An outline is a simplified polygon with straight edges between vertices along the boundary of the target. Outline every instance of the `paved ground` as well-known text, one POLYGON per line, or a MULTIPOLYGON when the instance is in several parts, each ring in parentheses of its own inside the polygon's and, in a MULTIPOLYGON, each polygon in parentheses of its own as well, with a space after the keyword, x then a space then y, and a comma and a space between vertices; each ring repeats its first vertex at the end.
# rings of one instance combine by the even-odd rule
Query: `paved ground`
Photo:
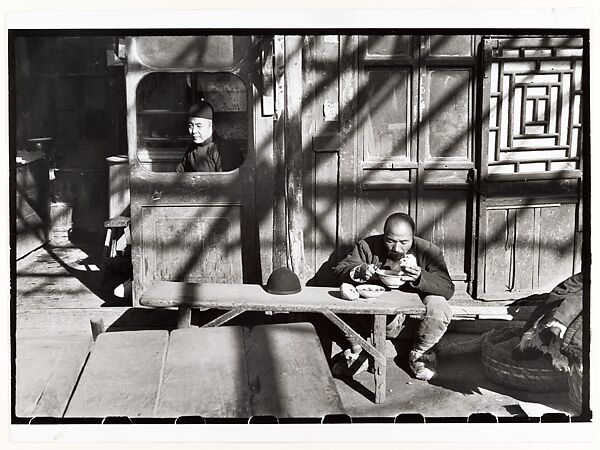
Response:
MULTIPOLYGON (((40 410, 54 410, 52 405, 40 405, 41 391, 52 388, 58 402, 68 401, 67 393, 61 383, 75 383, 77 372, 85 360, 90 339, 89 318, 102 317, 109 331, 136 328, 169 328, 174 325, 175 315, 170 311, 139 310, 126 307, 126 303, 112 295, 112 289, 101 285, 98 267, 98 253, 87 252, 75 246, 62 246, 58 248, 40 249, 17 263, 17 379, 17 411, 26 416, 40 410)), ((388 350, 387 399, 383 405, 372 403, 373 377, 368 371, 358 375, 355 380, 336 379, 335 383, 347 413, 354 418, 367 417, 391 418, 403 413, 419 413, 427 417, 466 417, 473 413, 488 412, 498 417, 521 415, 531 411, 569 411, 567 393, 549 394, 537 394, 507 389, 488 380, 483 372, 479 354, 475 353, 444 358, 439 361, 439 377, 430 384, 409 377, 406 363, 406 341, 401 341, 397 348, 391 345, 388 350)), ((267 323, 281 319, 260 314, 241 316, 235 320, 267 323)))
POLYGON ((419 413, 426 417, 467 417, 474 413, 489 412, 497 417, 526 416, 526 411, 520 406, 525 402, 539 405, 536 411, 552 412, 569 410, 567 393, 532 393, 506 388, 490 381, 484 374, 479 352, 443 358, 438 361, 439 377, 428 383, 410 377, 406 361, 406 353, 399 357, 388 359, 387 379, 387 398, 385 404, 377 405, 371 402, 374 383, 372 374, 364 372, 358 375, 356 380, 345 381, 336 379, 336 385, 348 414, 354 417, 366 416, 393 417, 399 414, 412 413, 419 413))

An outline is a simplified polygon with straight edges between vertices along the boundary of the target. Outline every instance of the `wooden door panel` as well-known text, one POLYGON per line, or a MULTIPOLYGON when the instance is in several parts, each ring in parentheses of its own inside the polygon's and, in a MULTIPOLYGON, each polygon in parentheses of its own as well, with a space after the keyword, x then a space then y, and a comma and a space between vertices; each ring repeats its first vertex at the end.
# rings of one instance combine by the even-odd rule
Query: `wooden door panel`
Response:
POLYGON ((366 57, 412 57, 413 41, 416 37, 408 35, 403 36, 391 35, 370 35, 366 37, 366 57))
MULTIPOLYGON (((130 170, 132 237, 132 260, 134 269, 133 300, 136 306, 142 293, 156 280, 173 280, 195 282, 257 282, 262 276, 258 243, 259 227, 256 208, 257 164, 255 144, 266 150, 272 140, 272 133, 267 132, 256 139, 254 126, 262 130, 263 122, 253 119, 260 109, 260 101, 254 101, 256 79, 250 80, 251 68, 257 55, 252 36, 134 36, 128 40, 128 69, 126 79, 128 111, 128 135, 130 170), (223 144, 219 146, 223 164, 223 173, 163 173, 175 168, 189 140, 186 128, 188 106, 203 98, 213 105, 215 133, 223 144), (225 165, 226 156, 242 156, 243 163, 225 165)), ((263 176, 259 182, 263 192, 272 192, 272 184, 263 176)), ((260 173, 264 175, 269 163, 261 159, 260 173)), ((269 195, 263 195, 261 206, 269 199, 269 195)))
POLYGON ((574 258, 573 239, 575 228, 572 218, 575 212, 575 204, 545 204, 507 207, 501 206, 487 208, 487 233, 485 245, 485 281, 483 297, 491 299, 517 293, 526 293, 550 290, 560 281, 572 275, 574 268, 574 258))
POLYGON ((240 206, 189 206, 146 206, 142 208, 142 260, 143 276, 142 283, 146 284, 153 280, 164 280, 193 282, 242 283, 242 264, 240 214, 240 206))
POLYGON ((364 237, 382 233, 385 220, 390 214, 397 212, 404 212, 408 214, 411 195, 410 190, 406 189, 387 190, 381 189, 368 189, 362 191, 358 206, 358 237, 364 237))
POLYGON ((410 157, 409 133, 411 128, 411 106, 410 69, 396 67, 392 68, 368 67, 364 69, 364 86, 362 92, 364 104, 363 149, 363 161, 386 159, 406 159, 410 157))
POLYGON ((429 56, 438 57, 457 57, 461 56, 465 57, 469 57, 473 56, 474 42, 474 35, 433 35, 426 37, 429 50, 429 56))
POLYGON ((535 223, 535 208, 523 208, 509 211, 514 217, 513 223, 515 224, 514 229, 514 255, 512 263, 514 266, 514 281, 508 283, 512 291, 523 292, 532 291, 537 289, 537 280, 534 281, 534 276, 536 271, 534 262, 538 256, 534 247, 535 241, 539 238, 539 234, 536 234, 535 223))
POLYGON ((427 85, 424 91, 426 98, 426 109, 421 125, 426 136, 423 149, 426 160, 455 159, 470 161, 470 139, 472 120, 472 101, 470 93, 472 88, 471 69, 455 68, 448 69, 434 68, 428 68, 425 80, 427 85))
POLYGON ((484 255, 485 269, 484 279, 485 293, 492 292, 506 292, 509 288, 511 254, 507 243, 510 241, 509 215, 507 210, 490 210, 487 214, 487 227, 488 231, 485 244, 486 251, 484 255))
POLYGON ((470 191, 462 189, 425 189, 420 204, 418 235, 438 246, 442 249, 447 266, 453 280, 458 281, 466 281, 468 272, 470 255, 464 239, 470 228, 470 223, 468 211, 471 205, 470 191))
POLYGON ((576 205, 581 195, 580 187, 583 125, 581 115, 584 92, 581 85, 583 48, 583 38, 574 37, 536 37, 485 39, 483 45, 485 66, 482 81, 482 97, 480 119, 482 123, 479 189, 479 256, 477 293, 479 297, 491 299, 524 295, 533 291, 547 291, 578 270, 577 217, 576 205), (503 235, 497 229, 506 226, 504 251, 501 244, 503 235), (498 267, 504 258, 505 267, 498 267), (500 219, 504 215, 504 225, 500 219))
POLYGON ((318 181, 315 187, 315 196, 316 200, 315 205, 314 214, 307 231, 310 232, 311 226, 315 233, 315 255, 317 267, 325 261, 336 251, 337 239, 339 188, 338 184, 339 174, 339 156, 337 152, 320 152, 315 154, 315 176, 318 181))
POLYGON ((573 219, 575 217, 576 203, 541 209, 539 213, 540 233, 539 278, 538 284, 540 288, 550 290, 560 281, 581 270, 580 264, 574 264, 574 247, 575 223, 573 219))

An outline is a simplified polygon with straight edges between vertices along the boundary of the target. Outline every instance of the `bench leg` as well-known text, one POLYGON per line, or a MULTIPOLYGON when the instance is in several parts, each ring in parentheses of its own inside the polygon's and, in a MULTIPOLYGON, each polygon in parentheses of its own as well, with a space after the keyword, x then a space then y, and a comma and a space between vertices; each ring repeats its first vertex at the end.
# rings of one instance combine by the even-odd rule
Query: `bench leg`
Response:
MULTIPOLYGON (((385 401, 386 393, 386 361, 384 357, 383 360, 379 359, 374 360, 375 395, 375 403, 382 403, 385 401)), ((385 355, 386 331, 386 315, 374 315, 373 338, 373 345, 381 354, 385 355)))
POLYGON ((183 328, 187 328, 191 326, 191 314, 192 312, 190 308, 186 307, 179 307, 178 309, 177 324, 177 328, 179 329, 183 328))
POLYGON ((100 334, 104 333, 105 331, 104 323, 102 318, 92 318, 91 320, 90 318, 90 322, 92 333, 92 337, 94 343, 100 334))
POLYGON ((108 265, 111 251, 113 232, 112 228, 107 228, 106 232, 104 245, 102 254, 102 258, 100 271, 101 285, 105 283, 108 277, 108 265))
POLYGON ((385 400, 386 369, 385 346, 385 341, 386 315, 374 315, 373 345, 370 344, 333 312, 325 310, 321 312, 333 323, 345 333, 353 336, 361 347, 374 359, 375 379, 375 403, 383 403, 385 400))

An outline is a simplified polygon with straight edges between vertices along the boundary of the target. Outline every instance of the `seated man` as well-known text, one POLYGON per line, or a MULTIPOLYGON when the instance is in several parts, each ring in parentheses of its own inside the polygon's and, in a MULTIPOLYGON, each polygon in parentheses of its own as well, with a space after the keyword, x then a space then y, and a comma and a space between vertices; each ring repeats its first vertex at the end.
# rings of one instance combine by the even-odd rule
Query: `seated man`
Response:
POLYGON ((213 110, 210 104, 204 101, 202 101, 191 106, 189 112, 188 131, 194 142, 190 144, 176 170, 178 172, 222 172, 221 158, 216 143, 213 142, 213 110))
MULTIPOLYGON (((402 279, 406 283, 399 289, 418 293, 426 307, 426 314, 417 327, 414 343, 409 355, 409 365, 416 378, 427 381, 435 377, 435 354, 429 351, 443 336, 452 318, 451 309, 447 301, 453 296, 455 287, 450 278, 441 250, 433 244, 414 235, 415 229, 414 221, 409 215, 402 213, 394 213, 386 219, 383 235, 375 235, 359 241, 350 254, 333 268, 340 282, 349 282, 355 284, 375 280, 377 266, 383 263, 383 267, 403 272, 402 279)), ((387 338, 397 338, 403 324, 404 316, 389 316, 386 331, 387 338)), ((361 350, 360 346, 349 337, 351 349, 344 351, 347 359, 356 359, 361 350)))

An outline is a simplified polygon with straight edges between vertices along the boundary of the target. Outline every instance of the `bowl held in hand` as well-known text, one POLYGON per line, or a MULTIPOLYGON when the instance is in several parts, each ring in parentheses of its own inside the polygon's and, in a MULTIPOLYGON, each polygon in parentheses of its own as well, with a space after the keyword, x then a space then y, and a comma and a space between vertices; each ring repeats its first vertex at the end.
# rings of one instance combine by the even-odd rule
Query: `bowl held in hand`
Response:
POLYGON ((405 283, 401 278, 402 273, 394 270, 388 270, 380 269, 376 271, 376 272, 382 282, 388 287, 392 289, 400 286, 405 283))

